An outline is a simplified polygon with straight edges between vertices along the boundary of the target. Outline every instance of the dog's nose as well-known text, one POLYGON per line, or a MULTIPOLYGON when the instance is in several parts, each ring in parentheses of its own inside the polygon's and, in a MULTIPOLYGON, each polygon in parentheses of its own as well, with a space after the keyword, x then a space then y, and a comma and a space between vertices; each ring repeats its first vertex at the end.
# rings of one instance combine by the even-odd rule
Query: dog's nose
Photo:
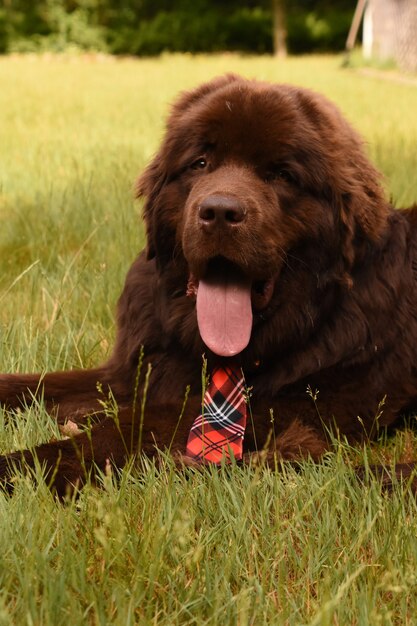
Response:
POLYGON ((237 198, 219 195, 212 195, 205 198, 199 206, 198 213, 200 223, 203 228, 210 231, 218 228, 233 227, 243 222, 246 216, 246 212, 244 208, 237 198))

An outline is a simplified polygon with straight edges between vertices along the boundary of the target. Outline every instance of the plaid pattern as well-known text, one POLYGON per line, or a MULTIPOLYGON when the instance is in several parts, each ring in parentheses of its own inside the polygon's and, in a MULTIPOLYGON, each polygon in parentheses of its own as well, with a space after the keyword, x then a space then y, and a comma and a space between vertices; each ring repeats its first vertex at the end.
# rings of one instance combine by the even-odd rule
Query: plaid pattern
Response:
POLYGON ((244 392, 244 379, 242 371, 235 363, 229 365, 216 367, 213 371, 210 384, 206 390, 203 402, 202 414, 194 421, 189 434, 186 450, 186 454, 200 462, 220 463, 224 457, 229 462, 232 454, 236 460, 242 459, 243 445, 243 440, 246 424, 247 410, 244 392))

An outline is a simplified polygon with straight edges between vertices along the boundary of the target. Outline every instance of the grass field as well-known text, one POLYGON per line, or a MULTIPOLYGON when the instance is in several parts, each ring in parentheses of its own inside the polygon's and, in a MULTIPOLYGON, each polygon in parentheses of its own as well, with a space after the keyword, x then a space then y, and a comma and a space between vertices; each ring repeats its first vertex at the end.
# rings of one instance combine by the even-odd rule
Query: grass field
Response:
MULTIPOLYGON (((288 468, 281 473, 234 468, 197 474, 175 472, 167 460, 167 469, 157 473, 151 465, 126 469, 117 488, 108 475, 100 492, 87 486, 78 501, 60 506, 42 483, 34 487, 26 478, 19 479, 13 499, 0 494, 0 625, 154 624, 159 625, 292 625, 415 624, 417 620, 417 503, 400 486, 390 498, 382 495, 374 482, 364 487, 355 480, 349 460, 366 464, 373 453, 392 459, 417 455, 416 436, 403 432, 374 450, 352 451, 340 443, 319 467, 307 462, 300 473, 288 468)), ((95 365, 109 354, 114 334, 113 314, 127 268, 145 242, 132 192, 134 178, 154 152, 163 132, 163 119, 176 92, 229 70, 252 77, 307 85, 330 96, 367 139, 370 156, 385 174, 387 192, 400 207, 417 201, 417 87, 362 75, 340 67, 340 58, 299 58, 280 63, 271 58, 225 56, 208 57, 168 56, 155 60, 1 58, 0 68, 0 371, 30 371, 95 365)), ((0 414, 1 452, 32 445, 60 435, 41 407, 34 407, 15 418, 0 414)))

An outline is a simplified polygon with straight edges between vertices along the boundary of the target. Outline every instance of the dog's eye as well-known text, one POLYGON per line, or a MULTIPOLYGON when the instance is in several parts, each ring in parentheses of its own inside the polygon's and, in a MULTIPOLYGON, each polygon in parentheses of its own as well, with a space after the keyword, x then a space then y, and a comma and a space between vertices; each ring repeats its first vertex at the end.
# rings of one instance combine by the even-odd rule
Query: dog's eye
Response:
POLYGON ((207 166, 207 160, 203 157, 201 157, 199 158, 191 164, 191 169, 197 170, 201 170, 206 168, 207 166))
POLYGON ((272 166, 266 173, 264 177, 266 182, 272 182, 278 180, 282 180, 286 182, 291 183, 295 181, 294 177, 291 172, 287 169, 279 166, 272 166))
POLYGON ((277 175, 280 179, 284 180, 287 182, 292 182, 294 181, 294 177, 293 176, 288 170, 284 169, 280 169, 277 175))

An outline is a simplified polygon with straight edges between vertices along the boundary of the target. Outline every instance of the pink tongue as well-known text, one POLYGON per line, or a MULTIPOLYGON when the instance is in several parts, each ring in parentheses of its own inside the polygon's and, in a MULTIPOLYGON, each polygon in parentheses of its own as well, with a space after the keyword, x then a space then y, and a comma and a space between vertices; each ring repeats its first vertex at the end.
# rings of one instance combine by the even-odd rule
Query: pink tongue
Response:
POLYGON ((250 281, 244 281, 233 276, 226 270, 222 276, 208 277, 204 280, 200 280, 197 293, 197 321, 202 340, 211 351, 220 356, 230 357, 239 353, 249 344, 252 326, 251 285, 250 281))

